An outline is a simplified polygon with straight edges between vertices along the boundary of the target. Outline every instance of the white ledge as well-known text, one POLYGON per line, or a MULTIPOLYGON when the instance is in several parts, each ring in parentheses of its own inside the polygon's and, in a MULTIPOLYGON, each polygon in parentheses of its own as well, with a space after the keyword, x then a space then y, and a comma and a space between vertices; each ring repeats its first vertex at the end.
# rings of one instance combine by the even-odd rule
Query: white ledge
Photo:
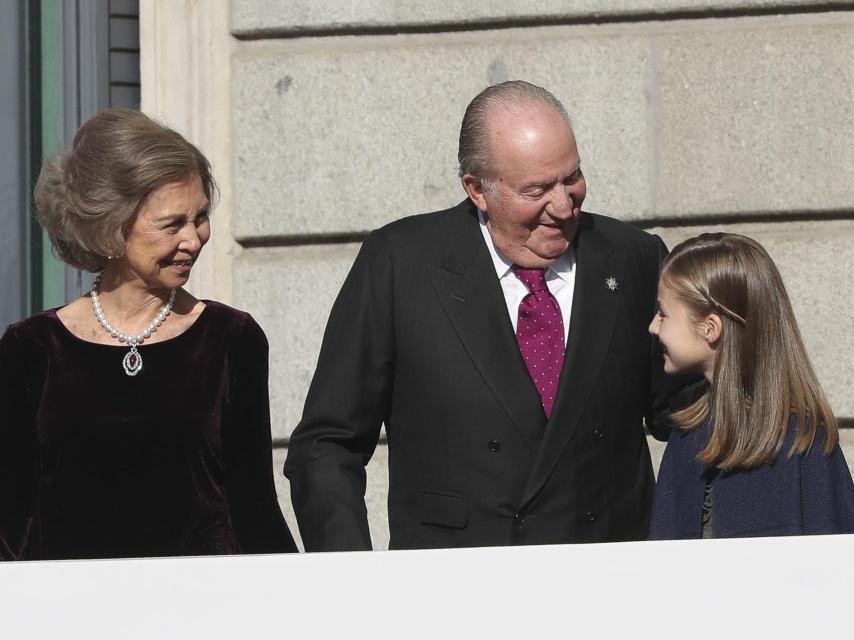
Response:
POLYGON ((443 550, 111 561, 0 563, 0 597, 4 637, 178 638, 342 637, 405 638, 505 638, 586 637, 604 638, 635 637, 674 638, 819 637, 850 627, 850 578, 854 569, 854 535, 816 537, 443 550))

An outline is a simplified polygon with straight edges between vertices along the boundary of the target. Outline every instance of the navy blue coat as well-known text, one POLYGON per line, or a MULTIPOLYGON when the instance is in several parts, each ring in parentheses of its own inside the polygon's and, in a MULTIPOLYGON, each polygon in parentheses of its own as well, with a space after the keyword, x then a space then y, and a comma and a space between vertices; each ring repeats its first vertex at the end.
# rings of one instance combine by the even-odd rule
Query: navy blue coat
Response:
MULTIPOLYGON (((721 472, 715 480, 713 496, 714 534, 715 538, 776 536, 810 534, 854 533, 854 483, 841 450, 838 446, 827 456, 823 450, 825 432, 820 428, 808 453, 787 457, 796 433, 791 423, 778 460, 771 464, 749 471, 721 472)), ((709 423, 685 432, 674 428, 670 435, 658 476, 653 504, 649 539, 653 540, 702 538, 702 510, 707 466, 697 461, 696 456, 707 445, 710 435, 709 423)))

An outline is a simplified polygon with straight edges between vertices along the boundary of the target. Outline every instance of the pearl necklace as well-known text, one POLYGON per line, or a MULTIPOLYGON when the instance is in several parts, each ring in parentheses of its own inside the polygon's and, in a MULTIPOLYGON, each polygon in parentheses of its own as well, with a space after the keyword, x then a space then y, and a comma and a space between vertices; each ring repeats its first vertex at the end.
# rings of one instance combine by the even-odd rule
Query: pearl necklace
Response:
POLYGON ((169 298, 157 314, 153 321, 141 332, 134 336, 130 336, 112 326, 107 320, 102 310, 98 294, 98 288, 100 280, 100 274, 96 279, 90 294, 93 310, 100 324, 112 337, 117 339, 121 342, 127 342, 131 348, 123 359, 122 364, 127 376, 136 376, 142 369, 142 359, 137 347, 154 332, 170 313, 173 304, 176 296, 176 290, 171 290, 169 298))

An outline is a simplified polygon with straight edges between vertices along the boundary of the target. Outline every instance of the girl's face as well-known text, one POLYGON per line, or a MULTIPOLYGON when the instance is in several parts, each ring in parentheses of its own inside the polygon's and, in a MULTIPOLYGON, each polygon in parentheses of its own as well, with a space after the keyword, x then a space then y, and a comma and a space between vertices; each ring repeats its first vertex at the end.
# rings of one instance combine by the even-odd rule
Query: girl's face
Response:
POLYGON ((659 281, 658 290, 658 309, 649 326, 649 333, 658 337, 664 354, 665 372, 669 374, 696 373, 703 373, 708 380, 712 380, 716 352, 706 332, 708 324, 698 321, 691 316, 688 306, 677 297, 670 288, 659 281))

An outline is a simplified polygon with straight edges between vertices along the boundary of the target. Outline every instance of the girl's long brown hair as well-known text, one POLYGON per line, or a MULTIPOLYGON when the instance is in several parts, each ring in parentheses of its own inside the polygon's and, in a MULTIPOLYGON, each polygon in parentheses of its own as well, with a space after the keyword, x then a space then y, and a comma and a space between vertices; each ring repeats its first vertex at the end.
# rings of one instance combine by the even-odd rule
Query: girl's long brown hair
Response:
POLYGON ((699 461, 726 469, 749 469, 772 463, 780 453, 791 416, 795 418, 797 433, 788 456, 809 451, 819 425, 826 430, 824 451, 829 454, 839 441, 836 421, 808 358, 783 281, 773 261, 761 245, 747 236, 724 233, 706 233, 677 245, 662 268, 662 283, 690 308, 691 314, 698 322, 710 314, 718 314, 724 323, 715 361, 713 381, 708 392, 693 404, 672 416, 681 429, 693 429, 710 416, 713 427, 709 443, 698 456, 699 461))

